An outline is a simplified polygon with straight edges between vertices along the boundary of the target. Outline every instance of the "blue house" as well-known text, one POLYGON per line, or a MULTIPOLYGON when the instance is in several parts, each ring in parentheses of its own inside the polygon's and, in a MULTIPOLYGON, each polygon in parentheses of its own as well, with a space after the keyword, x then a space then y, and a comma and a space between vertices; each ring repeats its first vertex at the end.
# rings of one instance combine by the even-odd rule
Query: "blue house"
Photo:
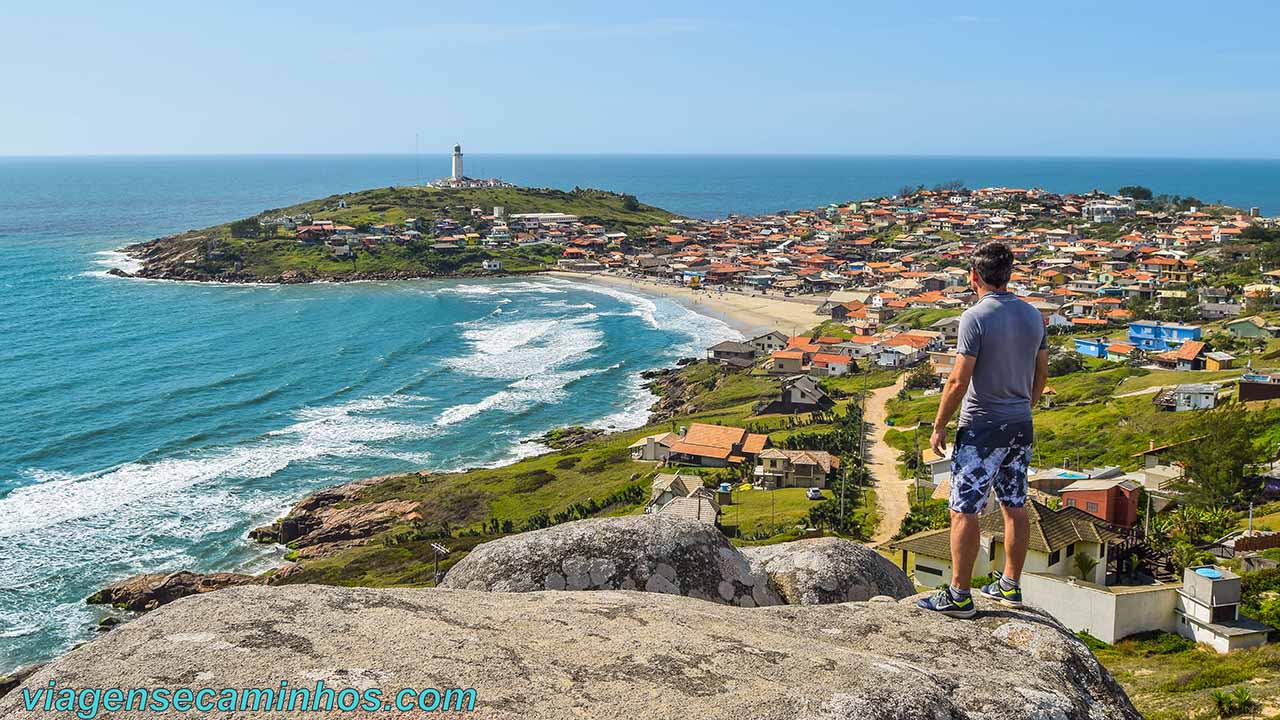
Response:
POLYGON ((1083 355, 1096 358, 1106 358, 1107 354, 1107 347, 1111 341, 1105 338, 1074 338, 1075 352, 1083 355))
POLYGON ((1128 339, 1131 344, 1145 351, 1164 352, 1178 347, 1189 340, 1201 340, 1201 327, 1175 323, 1163 323, 1156 321, 1140 321, 1129 324, 1128 339))

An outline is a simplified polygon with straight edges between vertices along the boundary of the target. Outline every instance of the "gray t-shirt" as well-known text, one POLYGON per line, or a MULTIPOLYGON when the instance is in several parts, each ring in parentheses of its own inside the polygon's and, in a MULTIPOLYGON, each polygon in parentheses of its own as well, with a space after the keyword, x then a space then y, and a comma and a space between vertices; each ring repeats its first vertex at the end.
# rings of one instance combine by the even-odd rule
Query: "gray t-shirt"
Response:
POLYGON ((971 382, 964 397, 959 416, 959 427, 983 428, 998 424, 1031 420, 1031 397, 1038 351, 1047 348, 1047 332, 1041 312, 1009 292, 991 292, 963 313, 959 321, 957 348, 959 353, 977 358, 971 382))

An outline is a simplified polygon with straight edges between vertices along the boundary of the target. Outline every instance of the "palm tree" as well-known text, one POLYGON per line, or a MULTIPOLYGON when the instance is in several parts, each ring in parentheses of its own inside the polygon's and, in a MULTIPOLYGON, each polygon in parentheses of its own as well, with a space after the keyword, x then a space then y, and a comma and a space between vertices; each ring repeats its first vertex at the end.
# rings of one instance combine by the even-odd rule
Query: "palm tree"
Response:
POLYGON ((1094 570, 1096 569, 1098 563, 1096 559, 1087 553, 1077 552, 1075 555, 1075 560, 1074 564, 1081 580, 1088 580, 1093 577, 1094 570))

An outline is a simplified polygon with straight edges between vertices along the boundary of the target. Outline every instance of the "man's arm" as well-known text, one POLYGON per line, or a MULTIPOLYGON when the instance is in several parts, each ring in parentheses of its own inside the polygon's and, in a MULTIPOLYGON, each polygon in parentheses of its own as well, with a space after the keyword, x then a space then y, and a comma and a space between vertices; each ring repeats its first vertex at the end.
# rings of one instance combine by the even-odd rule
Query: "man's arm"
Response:
POLYGON ((1048 349, 1040 349, 1037 355, 1031 401, 1032 409, 1039 405, 1044 390, 1046 386, 1048 374, 1048 349))
POLYGON ((934 422, 930 443, 933 450, 940 456, 944 454, 946 446, 947 425, 960 405, 971 381, 977 358, 974 356, 960 353, 942 391, 940 403, 934 422))

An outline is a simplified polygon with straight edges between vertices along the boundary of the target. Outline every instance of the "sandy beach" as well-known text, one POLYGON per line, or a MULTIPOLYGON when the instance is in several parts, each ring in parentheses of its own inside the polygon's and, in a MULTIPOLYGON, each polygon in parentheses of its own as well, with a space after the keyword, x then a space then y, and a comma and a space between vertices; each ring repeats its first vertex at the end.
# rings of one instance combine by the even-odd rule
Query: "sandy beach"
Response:
POLYGON ((720 319, 749 337, 776 329, 789 335, 802 334, 822 322, 823 318, 815 312, 822 300, 818 298, 786 298, 778 296, 750 295, 744 293, 701 290, 636 278, 600 273, 549 271, 548 275, 579 281, 599 283, 628 288, 677 300, 703 314, 720 319))

